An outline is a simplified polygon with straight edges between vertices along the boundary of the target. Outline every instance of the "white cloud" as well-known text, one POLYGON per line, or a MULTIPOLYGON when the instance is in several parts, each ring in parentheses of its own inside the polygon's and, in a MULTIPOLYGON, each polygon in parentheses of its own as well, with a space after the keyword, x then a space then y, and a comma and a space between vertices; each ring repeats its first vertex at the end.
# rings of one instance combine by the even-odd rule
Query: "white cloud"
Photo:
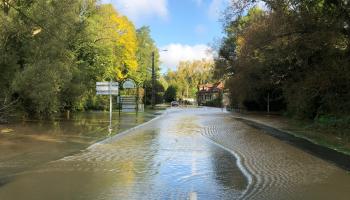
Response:
POLYGON ((203 44, 193 45, 193 46, 181 44, 169 44, 159 49, 165 49, 169 51, 161 51, 160 54, 160 60, 162 64, 163 71, 169 69, 175 70, 180 61, 187 61, 198 60, 202 59, 213 60, 213 56, 212 54, 209 46, 203 44))
POLYGON ((102 0, 103 3, 111 3, 115 5, 116 9, 133 20, 133 21, 137 21, 145 17, 159 17, 163 19, 166 19, 168 15, 167 0, 102 0))

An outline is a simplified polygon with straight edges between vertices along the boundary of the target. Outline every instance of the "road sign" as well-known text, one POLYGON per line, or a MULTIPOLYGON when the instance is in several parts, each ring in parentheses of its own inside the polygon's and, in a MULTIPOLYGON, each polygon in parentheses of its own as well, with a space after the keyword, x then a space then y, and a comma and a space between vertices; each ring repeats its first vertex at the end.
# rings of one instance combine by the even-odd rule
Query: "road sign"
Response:
POLYGON ((112 95, 118 95, 119 90, 119 86, 118 82, 96 82, 96 94, 99 95, 109 95, 110 97, 110 116, 109 131, 111 134, 112 128, 112 95))
POLYGON ((126 80, 123 84, 123 88, 126 89, 131 89, 136 88, 136 85, 134 81, 130 79, 126 80))
POLYGON ((118 82, 96 82, 96 94, 99 95, 118 95, 119 90, 119 86, 118 82))

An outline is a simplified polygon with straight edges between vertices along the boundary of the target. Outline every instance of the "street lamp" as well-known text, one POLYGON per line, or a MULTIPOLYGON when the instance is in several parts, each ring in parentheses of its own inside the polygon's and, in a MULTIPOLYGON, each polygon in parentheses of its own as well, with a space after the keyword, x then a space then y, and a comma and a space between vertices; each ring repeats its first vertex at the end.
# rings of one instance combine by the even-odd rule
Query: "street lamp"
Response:
MULTIPOLYGON (((152 109, 156 108, 155 107, 155 100, 156 94, 155 81, 156 81, 155 66, 154 61, 155 57, 155 53, 156 52, 152 51, 152 92, 151 101, 152 109)), ((164 52, 169 50, 163 49, 165 50, 159 50, 159 52, 164 52)))

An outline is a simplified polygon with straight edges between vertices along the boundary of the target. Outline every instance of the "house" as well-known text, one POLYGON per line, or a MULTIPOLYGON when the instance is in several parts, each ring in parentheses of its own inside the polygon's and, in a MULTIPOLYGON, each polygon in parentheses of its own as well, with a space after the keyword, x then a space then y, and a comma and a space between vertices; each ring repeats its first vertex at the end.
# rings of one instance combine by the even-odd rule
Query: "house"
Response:
POLYGON ((198 105, 204 105, 208 102, 216 99, 220 97, 220 95, 222 95, 224 90, 224 86, 223 82, 220 81, 214 84, 209 83, 201 85, 198 86, 197 99, 198 105))

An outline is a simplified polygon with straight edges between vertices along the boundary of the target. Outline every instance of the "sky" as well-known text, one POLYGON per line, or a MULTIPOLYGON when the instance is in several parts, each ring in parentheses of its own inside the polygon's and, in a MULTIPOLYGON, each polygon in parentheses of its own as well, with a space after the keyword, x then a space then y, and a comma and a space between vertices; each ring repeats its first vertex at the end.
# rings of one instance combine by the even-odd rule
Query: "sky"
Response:
POLYGON ((136 28, 143 26, 149 26, 151 30, 151 34, 157 45, 160 50, 168 50, 160 52, 161 67, 163 73, 169 69, 174 70, 180 61, 202 59, 212 59, 213 57, 209 50, 211 45, 214 41, 222 36, 222 24, 219 22, 220 18, 220 14, 226 6, 228 0, 102 0, 103 3, 112 3, 118 11, 129 18, 135 24, 136 28))

